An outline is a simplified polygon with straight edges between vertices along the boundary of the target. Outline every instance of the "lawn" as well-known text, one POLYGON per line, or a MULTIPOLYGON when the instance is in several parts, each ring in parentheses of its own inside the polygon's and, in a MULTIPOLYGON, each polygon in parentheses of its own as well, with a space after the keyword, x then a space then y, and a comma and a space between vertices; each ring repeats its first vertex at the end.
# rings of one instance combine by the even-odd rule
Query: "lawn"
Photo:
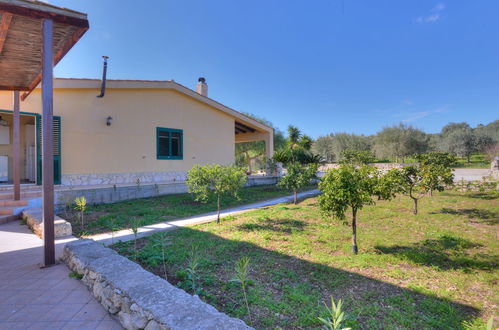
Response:
POLYGON ((325 314, 324 303, 329 303, 331 297, 343 300, 349 327, 370 329, 427 329, 431 328, 456 329, 481 325, 490 315, 497 315, 498 288, 498 254, 499 196, 497 192, 483 193, 442 192, 421 200, 419 215, 411 215, 412 204, 408 198, 402 197, 364 208, 359 215, 358 233, 359 255, 351 255, 351 228, 333 219, 321 219, 316 198, 309 198, 296 205, 281 204, 224 219, 221 224, 210 223, 158 234, 139 240, 137 258, 133 242, 121 243, 114 246, 121 253, 140 263, 147 269, 164 277, 162 250, 158 242, 164 234, 167 238, 165 253, 166 270, 169 281, 191 293, 195 291, 206 301, 227 314, 241 318, 257 329, 287 329, 320 328, 317 317, 325 314), (235 277, 234 264, 243 256, 250 256, 250 282, 248 297, 251 316, 247 314, 240 286, 230 280, 235 277), (188 260, 198 260, 198 267, 192 267, 188 260))
MULTIPOLYGON (((175 219, 187 217, 210 212, 217 210, 217 205, 215 200, 205 203, 196 202, 192 195, 186 193, 184 194, 166 195, 156 197, 132 200, 109 204, 104 204, 92 206, 88 206, 84 216, 84 227, 82 228, 79 215, 75 210, 71 209, 63 210, 58 215, 71 222, 74 234, 78 236, 84 236, 121 229, 130 228, 132 221, 139 221, 142 226, 175 219)), ((273 185, 265 185, 243 188, 239 194, 239 199, 228 195, 221 200, 221 205, 222 209, 232 207, 239 205, 248 204, 291 194, 291 193, 273 185)), ((317 187, 312 186, 306 189, 314 189, 317 187)))
POLYGON ((470 156, 470 162, 468 162, 466 158, 458 158, 457 164, 453 167, 456 168, 490 168, 491 164, 491 162, 485 158, 485 154, 479 154, 477 153, 470 156))

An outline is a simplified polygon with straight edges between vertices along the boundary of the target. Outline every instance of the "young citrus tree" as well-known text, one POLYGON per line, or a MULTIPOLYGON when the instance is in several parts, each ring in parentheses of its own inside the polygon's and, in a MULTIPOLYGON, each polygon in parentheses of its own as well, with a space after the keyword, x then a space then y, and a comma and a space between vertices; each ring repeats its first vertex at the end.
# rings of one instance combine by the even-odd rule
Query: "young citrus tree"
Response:
POLYGON ((437 152, 429 152, 431 153, 420 154, 415 156, 416 160, 418 161, 423 173, 425 179, 425 183, 429 186, 429 193, 431 197, 434 190, 443 191, 445 186, 452 185, 454 177, 452 167, 457 161, 457 157, 449 153, 437 152))
POLYGON ((322 193, 318 198, 320 210, 326 216, 332 216, 341 220, 345 220, 348 209, 352 211, 352 218, 351 222, 352 230, 352 250, 354 254, 358 254, 357 239, 357 213, 365 205, 369 205, 374 204, 373 196, 376 195, 383 199, 391 199, 394 195, 393 187, 397 186, 386 181, 393 179, 392 176, 388 177, 380 176, 374 167, 364 165, 359 167, 347 164, 343 164, 337 169, 328 170, 318 185, 322 193))
POLYGON ((453 176, 451 168, 441 164, 430 164, 421 163, 418 165, 413 165, 407 166, 399 170, 400 182, 399 191, 408 196, 413 200, 413 214, 417 216, 418 210, 418 201, 433 190, 443 191, 446 185, 450 185, 453 184, 453 176))
POLYGON ((247 180, 247 178, 244 169, 233 166, 213 165, 208 164, 203 166, 197 165, 192 168, 188 173, 186 182, 190 193, 194 194, 197 201, 207 202, 211 198, 217 198, 217 223, 220 223, 220 205, 221 197, 225 195, 232 195, 236 197, 238 196, 238 192, 243 188, 247 180))
POLYGON ((278 184, 278 186, 285 188, 285 189, 293 192, 294 196, 294 204, 297 205, 297 191, 309 185, 314 178, 316 178, 317 168, 317 164, 311 164, 303 165, 297 162, 295 162, 288 164, 286 175, 281 178, 278 184))

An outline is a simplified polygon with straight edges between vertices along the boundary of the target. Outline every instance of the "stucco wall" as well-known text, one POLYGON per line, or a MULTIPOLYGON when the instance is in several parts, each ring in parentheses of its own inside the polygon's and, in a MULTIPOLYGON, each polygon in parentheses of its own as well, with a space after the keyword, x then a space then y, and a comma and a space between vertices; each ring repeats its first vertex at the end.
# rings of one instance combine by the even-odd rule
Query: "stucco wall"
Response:
MULTIPOLYGON (((188 171, 194 164, 213 163, 229 164, 234 161, 235 138, 234 118, 211 107, 172 90, 152 89, 107 89, 105 98, 97 98, 98 89, 54 89, 54 115, 61 115, 62 174, 118 173, 123 172, 169 172, 188 171), (156 160, 156 127, 183 129, 183 160, 156 160), (106 126, 106 119, 110 115, 113 119, 111 126, 106 126)), ((21 105, 21 112, 41 113, 41 101, 40 90, 36 90, 21 105)), ((12 110, 12 93, 0 92, 0 109, 12 110)))

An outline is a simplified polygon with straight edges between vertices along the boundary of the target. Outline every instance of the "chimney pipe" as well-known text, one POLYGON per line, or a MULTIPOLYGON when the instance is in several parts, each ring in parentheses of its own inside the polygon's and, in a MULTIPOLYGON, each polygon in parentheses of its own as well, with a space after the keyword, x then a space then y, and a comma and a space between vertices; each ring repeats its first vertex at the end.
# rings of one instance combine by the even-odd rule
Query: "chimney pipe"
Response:
POLYGON ((105 94, 106 86, 107 67, 107 59, 110 57, 106 56, 102 56, 103 60, 104 58, 103 69, 103 74, 101 84, 101 91, 100 95, 96 96, 99 98, 103 98, 105 94))
POLYGON ((206 80, 204 77, 200 77, 198 80, 198 82, 196 88, 196 92, 201 95, 207 97, 208 95, 208 85, 206 84, 206 80))

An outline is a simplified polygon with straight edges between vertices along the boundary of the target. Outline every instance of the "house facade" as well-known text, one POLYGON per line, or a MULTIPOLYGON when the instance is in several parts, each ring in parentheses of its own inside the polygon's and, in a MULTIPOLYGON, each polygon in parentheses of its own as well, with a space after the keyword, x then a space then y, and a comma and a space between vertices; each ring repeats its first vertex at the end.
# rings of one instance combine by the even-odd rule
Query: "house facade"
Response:
MULTIPOLYGON (((98 97, 102 81, 89 79, 54 79, 54 180, 56 184, 71 186, 110 185, 162 182, 181 182, 185 180, 186 172, 196 164, 234 164, 235 144, 240 142, 265 141, 267 157, 271 157, 273 153, 273 129, 207 97, 207 85, 201 77, 195 91, 185 87, 173 81, 108 80, 104 97, 98 97)), ((21 180, 25 183, 41 183, 41 89, 35 89, 21 105, 21 180)), ((12 92, 0 92, 0 181, 9 183, 12 179, 12 92)))

